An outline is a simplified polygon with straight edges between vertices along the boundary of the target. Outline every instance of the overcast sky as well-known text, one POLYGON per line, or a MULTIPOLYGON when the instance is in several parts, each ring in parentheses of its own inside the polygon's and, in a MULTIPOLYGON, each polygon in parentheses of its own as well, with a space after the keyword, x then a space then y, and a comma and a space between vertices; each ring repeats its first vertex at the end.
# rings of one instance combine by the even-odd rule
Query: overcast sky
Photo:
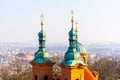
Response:
POLYGON ((64 43, 68 42, 68 31, 69 31, 71 27, 71 23, 70 21, 71 17, 70 13, 73 8, 74 12, 75 22, 76 20, 78 21, 79 31, 78 36, 79 34, 79 41, 84 42, 116 42, 116 41, 120 42, 120 0, 0 0, 0 42, 30 42, 34 43, 38 42, 38 33, 40 30, 40 14, 43 13, 44 15, 44 29, 46 33, 47 41, 49 43, 64 43))

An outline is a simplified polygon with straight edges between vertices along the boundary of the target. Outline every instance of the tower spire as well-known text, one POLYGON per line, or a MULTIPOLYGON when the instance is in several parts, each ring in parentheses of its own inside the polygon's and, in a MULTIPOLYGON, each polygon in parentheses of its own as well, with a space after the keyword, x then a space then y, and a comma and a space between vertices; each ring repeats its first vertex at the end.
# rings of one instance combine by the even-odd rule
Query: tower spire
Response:
POLYGON ((73 13, 73 9, 71 12, 72 16, 71 20, 72 26, 71 30, 69 32, 69 45, 68 49, 65 54, 64 56, 64 60, 60 63, 63 64, 65 64, 67 66, 75 66, 76 64, 80 64, 84 65, 84 64, 80 56, 80 55, 76 50, 77 34, 73 27, 74 20, 73 13))
POLYGON ((74 17, 74 12, 75 11, 71 10, 71 15, 72 15, 71 19, 72 27, 73 29, 74 17))
POLYGON ((44 17, 42 13, 41 16, 41 21, 40 26, 41 24, 41 30, 43 30, 43 24, 44 26, 43 17, 44 17))
POLYGON ((43 21, 43 17, 44 17, 42 13, 40 17, 41 17, 41 22, 40 23, 41 27, 41 31, 38 33, 39 39, 39 50, 43 51, 47 50, 45 48, 45 39, 46 35, 44 31, 43 30, 43 25, 44 25, 43 21))
POLYGON ((76 27, 75 32, 78 33, 78 22, 76 21, 75 25, 76 23, 76 27))
POLYGON ((39 64, 44 64, 42 63, 49 62, 54 63, 54 62, 50 57, 47 51, 46 50, 45 41, 46 43, 46 34, 43 29, 43 24, 44 26, 43 19, 43 14, 41 14, 41 20, 40 24, 41 26, 41 30, 38 34, 39 40, 38 38, 39 42, 39 48, 37 52, 36 51, 34 61, 39 64))

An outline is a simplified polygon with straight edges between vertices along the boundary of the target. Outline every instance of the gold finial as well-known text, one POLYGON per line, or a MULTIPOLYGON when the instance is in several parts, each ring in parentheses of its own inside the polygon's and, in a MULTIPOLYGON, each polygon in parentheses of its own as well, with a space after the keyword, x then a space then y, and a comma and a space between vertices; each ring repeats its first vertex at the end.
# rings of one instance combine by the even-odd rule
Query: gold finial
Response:
POLYGON ((42 13, 41 15, 41 26, 45 25, 44 24, 43 21, 43 17, 44 17, 42 13))
POLYGON ((74 20, 74 16, 73 18, 74 12, 72 9, 71 14, 72 16, 71 21, 73 24, 74 20))
POLYGON ((72 17, 74 13, 74 12, 72 9, 71 11, 72 17))
POLYGON ((75 25, 76 23, 76 27, 75 32, 78 33, 78 22, 76 21, 75 25))

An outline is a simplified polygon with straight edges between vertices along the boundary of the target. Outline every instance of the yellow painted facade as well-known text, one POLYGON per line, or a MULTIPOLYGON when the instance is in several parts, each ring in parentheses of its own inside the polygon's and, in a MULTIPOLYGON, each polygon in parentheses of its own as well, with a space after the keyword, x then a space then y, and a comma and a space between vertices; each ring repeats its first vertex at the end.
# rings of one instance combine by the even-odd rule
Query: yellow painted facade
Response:
MULTIPOLYGON (((64 80, 98 80, 98 72, 95 73, 97 74, 93 74, 87 67, 88 66, 83 66, 79 64, 77 65, 72 67, 68 67, 64 65, 61 66, 62 70, 61 74, 61 78, 59 79, 64 80)), ((56 76, 55 80, 57 80, 58 77, 56 76)))
MULTIPOLYGON (((79 64, 77 65, 72 67, 68 67, 64 65, 61 66, 62 69, 61 76, 60 78, 59 76, 60 80, 98 80, 98 74, 99 76, 98 72, 94 71, 96 72, 92 72, 86 67, 88 66, 83 66, 79 64)), ((53 80, 57 80, 58 79, 57 75, 56 78, 53 80)))
POLYGON ((64 56, 64 60, 60 63, 61 71, 60 73, 53 75, 53 66, 55 62, 51 59, 49 55, 46 51, 45 46, 45 32, 43 30, 43 16, 41 16, 42 20, 41 18, 41 30, 38 34, 39 38, 39 50, 35 53, 35 57, 33 61, 31 62, 30 62, 32 66, 32 79, 30 80, 98 80, 98 75, 99 75, 97 71, 91 72, 87 67, 87 62, 88 52, 87 54, 85 47, 84 49, 83 45, 78 42, 78 38, 76 37, 78 37, 77 32, 78 34, 78 29, 74 30, 73 24, 74 22, 73 11, 70 13, 72 13, 71 24, 72 22, 72 27, 69 33, 69 46, 67 51, 64 56))

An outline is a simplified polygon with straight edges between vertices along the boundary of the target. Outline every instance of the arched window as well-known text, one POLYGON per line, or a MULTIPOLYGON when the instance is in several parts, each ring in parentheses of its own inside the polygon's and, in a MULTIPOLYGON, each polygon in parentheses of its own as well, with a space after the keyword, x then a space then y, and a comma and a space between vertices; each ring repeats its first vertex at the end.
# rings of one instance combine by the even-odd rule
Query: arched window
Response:
POLYGON ((57 78, 57 80, 60 80, 60 78, 57 78))
POLYGON ((35 75, 35 80, 38 80, 37 75, 35 75))
POLYGON ((44 80, 49 80, 47 75, 45 75, 44 78, 44 80))
POLYGON ((75 80, 80 80, 78 78, 75 80))

